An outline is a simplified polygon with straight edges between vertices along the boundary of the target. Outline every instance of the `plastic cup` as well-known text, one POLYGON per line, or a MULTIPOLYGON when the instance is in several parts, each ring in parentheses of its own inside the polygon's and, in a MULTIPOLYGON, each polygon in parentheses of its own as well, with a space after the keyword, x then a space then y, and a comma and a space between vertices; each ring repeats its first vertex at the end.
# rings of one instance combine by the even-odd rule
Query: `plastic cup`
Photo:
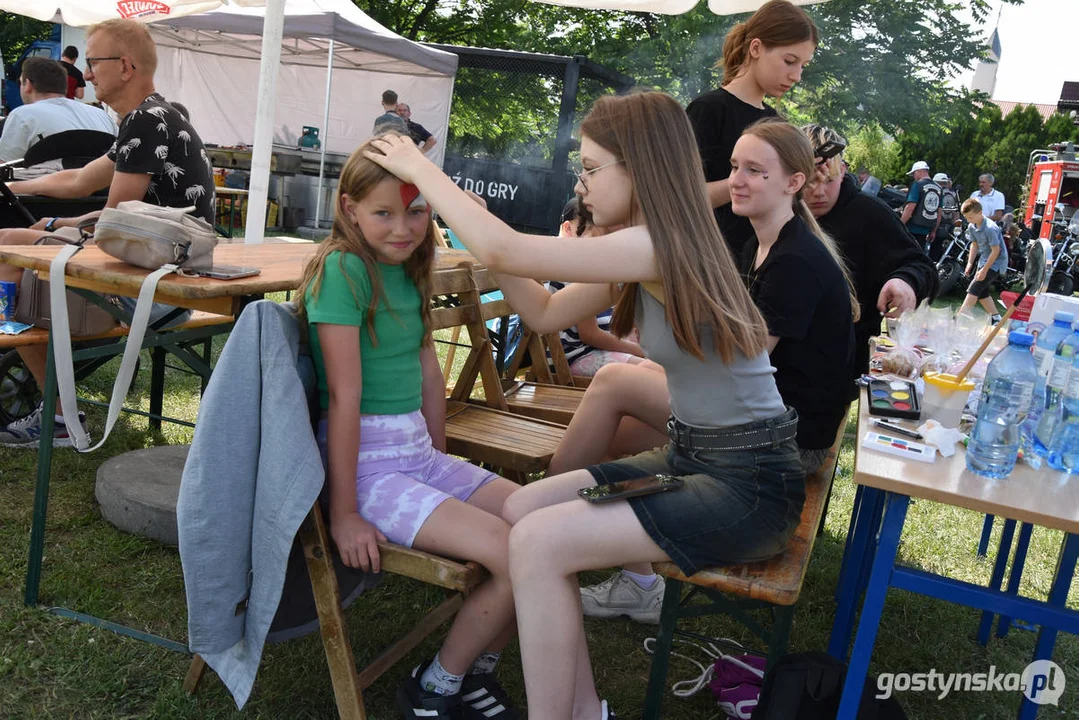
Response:
POLYGON ((969 395, 976 385, 971 379, 965 378, 961 383, 957 383, 955 375, 927 371, 924 375, 925 391, 922 401, 922 414, 924 418, 936 420, 942 427, 957 428, 969 395))

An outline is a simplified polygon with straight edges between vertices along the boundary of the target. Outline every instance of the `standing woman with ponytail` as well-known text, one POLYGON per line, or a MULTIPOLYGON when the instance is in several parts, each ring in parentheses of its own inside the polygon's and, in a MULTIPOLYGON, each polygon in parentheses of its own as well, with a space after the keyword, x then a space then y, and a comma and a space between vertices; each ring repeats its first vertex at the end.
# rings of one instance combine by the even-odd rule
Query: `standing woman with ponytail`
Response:
POLYGON ((809 475, 821 466, 847 411, 854 353, 854 322, 859 316, 859 304, 843 260, 833 240, 821 230, 802 198, 807 179, 815 176, 814 150, 805 135, 788 123, 771 117, 748 127, 733 149, 729 183, 733 211, 750 222, 753 233, 743 250, 740 266, 750 293, 768 326, 768 347, 778 389, 785 403, 797 410, 800 420, 796 438, 804 470, 809 475))
POLYGON ((752 232, 749 222, 732 210, 728 179, 731 169, 729 162, 735 144, 746 127, 762 118, 776 116, 776 111, 764 103, 765 96, 780 97, 801 79, 802 70, 812 57, 818 42, 818 29, 805 11, 787 0, 771 0, 759 8, 748 20, 737 24, 728 33, 723 44, 723 57, 717 65, 724 71, 721 88, 706 93, 693 100, 687 108, 703 162, 709 197, 722 233, 736 258, 752 232))

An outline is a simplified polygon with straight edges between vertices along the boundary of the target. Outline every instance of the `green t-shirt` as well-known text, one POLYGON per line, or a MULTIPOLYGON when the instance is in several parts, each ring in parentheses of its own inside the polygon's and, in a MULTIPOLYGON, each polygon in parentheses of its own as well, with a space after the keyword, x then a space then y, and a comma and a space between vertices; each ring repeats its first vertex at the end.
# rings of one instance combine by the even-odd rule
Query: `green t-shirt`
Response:
POLYGON ((316 327, 318 323, 360 326, 360 347, 362 370, 361 414, 402 414, 420 409, 422 400, 422 378, 420 351, 424 337, 419 292, 402 265, 376 264, 383 283, 386 301, 379 300, 374 317, 374 327, 378 345, 374 345, 365 326, 366 314, 372 300, 371 283, 363 261, 356 255, 335 251, 327 256, 318 297, 313 297, 309 288, 304 299, 322 410, 328 409, 329 401, 324 359, 316 327))

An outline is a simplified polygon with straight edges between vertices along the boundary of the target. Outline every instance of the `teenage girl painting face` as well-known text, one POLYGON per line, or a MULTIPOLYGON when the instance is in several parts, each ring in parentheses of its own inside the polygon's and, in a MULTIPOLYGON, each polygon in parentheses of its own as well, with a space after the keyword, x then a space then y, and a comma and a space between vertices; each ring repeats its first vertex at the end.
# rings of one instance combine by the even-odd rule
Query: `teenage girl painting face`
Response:
POLYGON ((624 163, 612 153, 593 141, 586 134, 581 140, 581 164, 583 169, 574 190, 581 198, 581 202, 591 215, 596 226, 614 226, 630 224, 634 202, 633 187, 624 163))
POLYGON ((404 263, 422 243, 430 223, 429 207, 425 204, 406 206, 406 199, 411 203, 415 195, 408 190, 415 186, 406 186, 397 178, 386 178, 380 182, 358 202, 347 195, 341 197, 341 209, 351 221, 355 223, 378 261, 385 264, 396 265, 404 263))
POLYGON ((754 37, 749 46, 749 61, 747 71, 755 82, 765 94, 774 97, 780 97, 801 80, 802 71, 812 58, 816 48, 812 40, 806 40, 795 44, 770 47, 763 44, 760 39, 754 37))
POLYGON ((804 184, 806 177, 800 172, 789 174, 785 171, 776 150, 768 143, 754 135, 745 134, 740 137, 735 146, 731 159, 731 174, 729 179, 733 211, 738 215, 751 218, 762 217, 783 208, 789 209, 793 207, 793 197, 804 184))

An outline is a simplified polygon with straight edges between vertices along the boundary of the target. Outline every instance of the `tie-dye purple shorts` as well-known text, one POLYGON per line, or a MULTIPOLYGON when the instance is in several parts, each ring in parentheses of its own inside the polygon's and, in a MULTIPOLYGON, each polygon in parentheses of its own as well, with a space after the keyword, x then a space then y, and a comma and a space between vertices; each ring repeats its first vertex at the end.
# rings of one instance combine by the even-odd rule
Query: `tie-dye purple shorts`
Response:
MULTIPOLYGON (((359 514, 377 527, 394 543, 410 547, 424 522, 441 503, 450 498, 466 501, 479 488, 498 476, 458 458, 447 455, 433 448, 422 412, 416 411, 411 413, 390 415, 364 415, 361 419, 361 435, 357 471, 357 501, 359 514)), ((326 463, 327 419, 321 419, 318 429, 318 442, 326 463)))

